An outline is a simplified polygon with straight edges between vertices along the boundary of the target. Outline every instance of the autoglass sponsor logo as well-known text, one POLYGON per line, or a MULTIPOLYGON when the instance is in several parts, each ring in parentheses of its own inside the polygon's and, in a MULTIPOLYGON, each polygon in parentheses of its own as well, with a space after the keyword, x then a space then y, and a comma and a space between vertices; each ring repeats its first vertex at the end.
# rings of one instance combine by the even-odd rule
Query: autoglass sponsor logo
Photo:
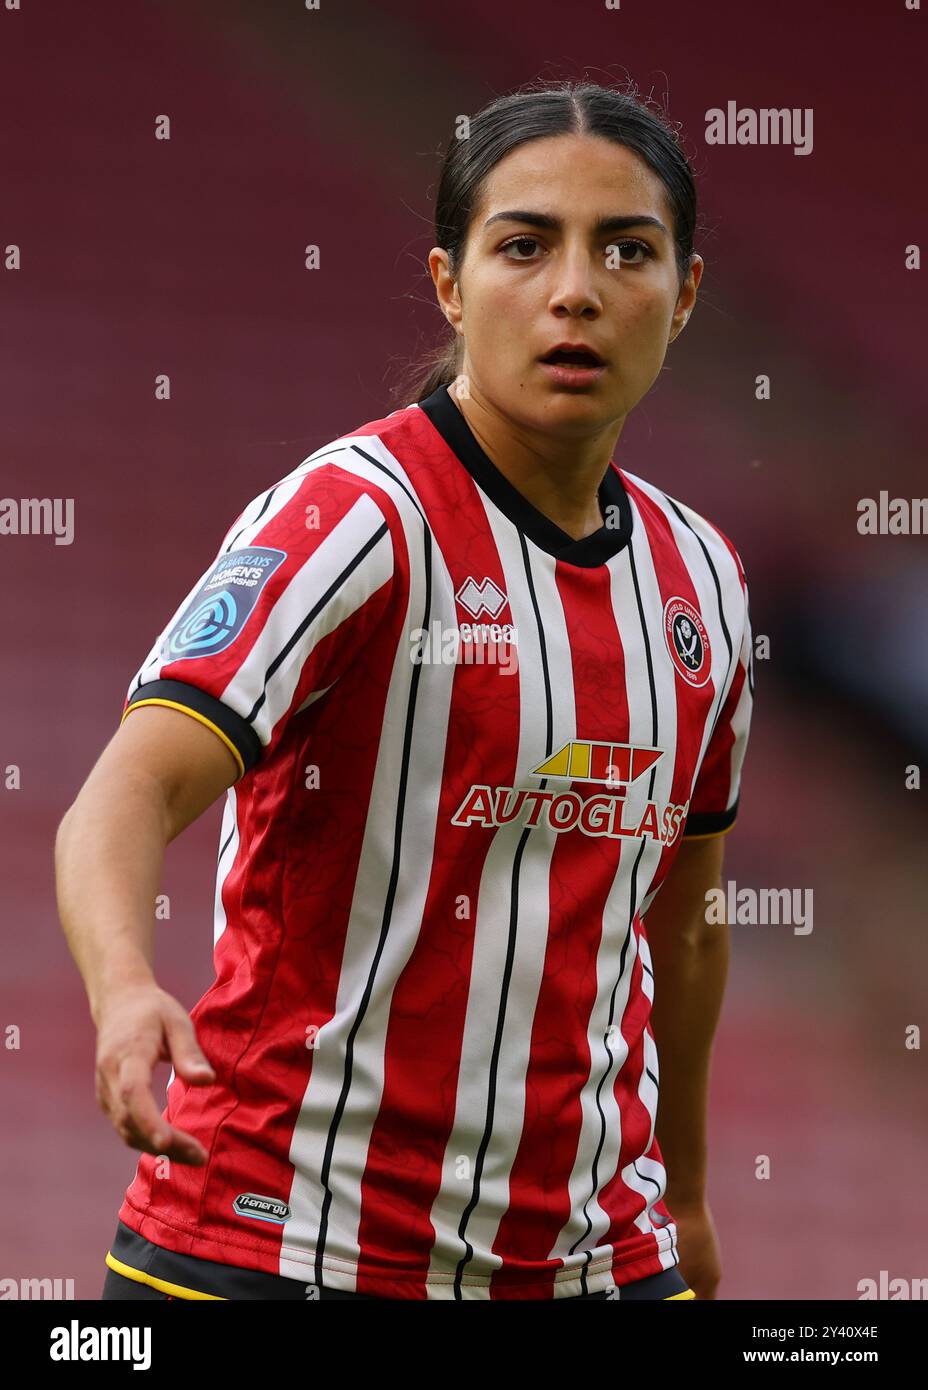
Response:
POLYGON ((588 836, 649 838, 671 846, 681 834, 689 809, 689 800, 683 804, 646 801, 632 809, 625 796, 663 755, 663 749, 615 742, 572 740, 531 769, 531 775, 582 783, 598 782, 621 791, 585 796, 572 790, 561 791, 473 784, 451 819, 452 825, 498 827, 513 823, 532 829, 542 827, 558 832, 577 830, 588 836))
POLYGON ((237 1195, 233 1203, 234 1212, 240 1216, 282 1224, 290 1218, 291 1213, 289 1205, 285 1201, 258 1194, 246 1193, 237 1195))

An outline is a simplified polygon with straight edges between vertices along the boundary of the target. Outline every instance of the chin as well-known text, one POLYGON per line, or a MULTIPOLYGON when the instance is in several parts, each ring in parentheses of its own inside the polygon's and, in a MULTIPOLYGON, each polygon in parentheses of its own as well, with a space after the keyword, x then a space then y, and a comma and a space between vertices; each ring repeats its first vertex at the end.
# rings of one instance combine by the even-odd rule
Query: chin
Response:
POLYGON ((572 420, 588 423, 593 419, 607 420, 615 417, 619 412, 619 407, 600 390, 592 389, 587 391, 555 389, 541 392, 539 408, 542 414, 551 419, 558 419, 566 423, 572 420))

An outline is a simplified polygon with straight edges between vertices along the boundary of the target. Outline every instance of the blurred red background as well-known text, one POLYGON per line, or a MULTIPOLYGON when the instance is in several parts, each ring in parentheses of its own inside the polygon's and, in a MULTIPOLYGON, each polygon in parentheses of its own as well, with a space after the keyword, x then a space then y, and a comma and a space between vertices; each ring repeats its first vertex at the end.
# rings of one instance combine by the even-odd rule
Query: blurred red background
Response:
MULTIPOLYGON (((927 760, 926 538, 858 534, 857 500, 927 492, 923 443, 925 290, 904 249, 924 235, 926 201, 916 101, 924 75, 924 16, 898 5, 781 2, 774 16, 739 3, 531 6, 342 3, 307 12, 297 4, 207 0, 57 2, 0 14, 1 245, 21 247, 22 269, 0 274, 0 405, 4 495, 75 498, 74 544, 42 536, 0 537, 5 647, 0 765, 21 767, 22 789, 0 791, 3 942, 0 1031, 18 1025, 22 1048, 0 1050, 0 1173, 8 1199, 0 1234, 0 1276, 75 1278, 77 1297, 98 1298, 118 1207, 136 1162, 94 1103, 94 1036, 81 983, 56 918, 52 857, 55 828, 118 722, 128 679, 246 501, 332 437, 392 409, 397 368, 431 344, 441 324, 426 266, 439 153, 458 116, 535 77, 633 78, 680 122, 699 181, 705 274, 694 318, 620 438, 616 460, 704 513, 734 539, 747 569, 755 634, 770 637, 770 657, 756 661, 756 703, 737 826, 728 838, 725 877, 740 886, 814 890, 814 931, 799 936, 788 925, 733 926, 731 975, 713 1063, 710 1196, 723 1248, 723 1299, 856 1298, 861 1278, 928 1276, 921 1177, 928 1163, 925 1064, 904 1033, 925 1016, 926 792, 905 789, 905 767, 927 760), (705 145, 705 112, 727 104, 814 109, 814 149, 705 145), (171 402, 153 399, 157 374, 171 375, 171 402), (321 246, 321 270, 304 270, 306 244, 321 246), (772 377, 771 400, 755 400, 758 373, 772 377), (159 114, 171 116, 172 140, 154 140, 159 114), (770 1156, 770 1181, 754 1177, 758 1155, 770 1156)), ((191 1007, 211 980, 212 901, 221 801, 168 849, 165 883, 173 915, 157 929, 159 981, 191 1007)))

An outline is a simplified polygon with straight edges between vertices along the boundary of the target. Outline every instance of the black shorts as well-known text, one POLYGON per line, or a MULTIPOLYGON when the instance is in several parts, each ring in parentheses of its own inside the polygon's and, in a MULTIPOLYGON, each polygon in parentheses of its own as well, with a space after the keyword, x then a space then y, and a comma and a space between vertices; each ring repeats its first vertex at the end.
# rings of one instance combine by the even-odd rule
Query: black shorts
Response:
MULTIPOLYGON (((111 1249, 106 1258, 108 1269, 101 1297, 105 1300, 281 1300, 312 1301, 318 1299, 385 1300, 375 1296, 316 1286, 311 1282, 238 1267, 178 1253, 159 1247, 136 1233, 120 1221, 111 1249)), ((673 1268, 641 1280, 602 1292, 575 1296, 592 1299, 691 1299, 695 1297, 677 1270, 673 1268)))

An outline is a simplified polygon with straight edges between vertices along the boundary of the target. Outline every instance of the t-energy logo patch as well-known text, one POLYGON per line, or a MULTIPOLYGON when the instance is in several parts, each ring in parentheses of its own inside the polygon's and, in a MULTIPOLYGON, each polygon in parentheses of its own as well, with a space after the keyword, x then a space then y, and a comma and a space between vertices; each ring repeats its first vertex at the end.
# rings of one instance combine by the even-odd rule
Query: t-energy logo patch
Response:
POLYGON ((281 1200, 253 1193, 246 1193, 237 1195, 233 1203, 233 1209, 237 1215, 282 1224, 288 1220, 291 1214, 289 1205, 281 1200))
POLYGON ((267 581, 287 556, 282 550, 264 547, 252 547, 235 550, 221 556, 163 642, 161 652, 162 660, 176 660, 214 655, 224 650, 236 639, 254 608, 260 593, 267 581))

